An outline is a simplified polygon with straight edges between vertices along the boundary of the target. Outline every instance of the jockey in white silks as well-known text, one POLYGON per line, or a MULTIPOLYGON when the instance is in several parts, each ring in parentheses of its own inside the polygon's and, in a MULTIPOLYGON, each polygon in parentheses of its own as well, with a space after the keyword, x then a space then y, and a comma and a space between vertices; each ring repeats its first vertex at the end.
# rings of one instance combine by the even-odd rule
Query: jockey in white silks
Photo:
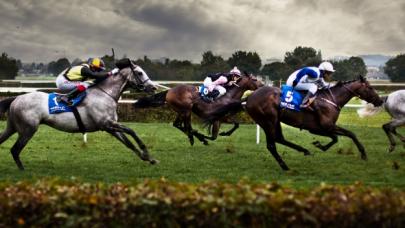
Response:
POLYGON ((324 88, 330 86, 330 83, 325 82, 324 77, 328 80, 334 71, 333 65, 329 62, 323 62, 317 67, 305 67, 295 71, 291 74, 287 80, 286 85, 291 86, 298 90, 303 90, 308 91, 300 107, 302 108, 306 108, 312 103, 315 98, 315 95, 318 89, 324 88))
POLYGON ((223 73, 211 74, 206 77, 203 83, 206 88, 207 88, 209 93, 208 96, 209 97, 211 101, 220 97, 226 93, 226 89, 224 86, 225 84, 229 84, 236 81, 237 79, 241 77, 241 73, 239 69, 235 66, 229 73, 223 73))

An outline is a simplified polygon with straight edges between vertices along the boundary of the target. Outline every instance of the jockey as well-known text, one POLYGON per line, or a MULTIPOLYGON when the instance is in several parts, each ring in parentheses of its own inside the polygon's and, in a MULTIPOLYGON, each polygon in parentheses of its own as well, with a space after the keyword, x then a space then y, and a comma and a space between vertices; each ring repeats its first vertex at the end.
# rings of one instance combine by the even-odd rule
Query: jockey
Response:
POLYGON ((119 69, 115 67, 112 71, 106 72, 105 69, 105 65, 103 61, 99 58, 90 58, 87 63, 84 63, 80 65, 71 67, 67 69, 60 73, 56 79, 56 84, 58 89, 67 94, 58 97, 58 101, 63 101, 68 104, 72 104, 70 100, 80 93, 84 91, 97 80, 103 79, 107 77, 118 73, 119 69))
POLYGON ((203 83, 206 88, 207 88, 209 92, 208 96, 211 101, 220 97, 226 93, 226 89, 223 86, 227 84, 230 85, 234 82, 239 78, 241 77, 241 73, 239 69, 235 66, 229 73, 221 73, 211 74, 206 77, 203 83))
POLYGON ((306 108, 312 103, 315 98, 315 94, 319 88, 327 87, 331 84, 325 82, 324 78, 325 79, 329 80, 333 72, 335 71, 332 64, 329 62, 323 62, 317 67, 305 67, 295 71, 291 74, 287 80, 286 85, 294 87, 298 90, 307 90, 308 92, 302 102, 300 108, 306 108))

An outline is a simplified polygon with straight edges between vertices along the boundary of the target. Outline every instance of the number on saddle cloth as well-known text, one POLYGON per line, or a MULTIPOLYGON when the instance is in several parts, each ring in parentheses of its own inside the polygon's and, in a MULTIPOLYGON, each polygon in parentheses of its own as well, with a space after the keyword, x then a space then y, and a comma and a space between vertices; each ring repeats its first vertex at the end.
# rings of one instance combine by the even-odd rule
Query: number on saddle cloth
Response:
POLYGON ((72 105, 70 106, 63 102, 58 102, 57 99, 58 96, 61 96, 61 94, 54 93, 50 93, 48 97, 48 102, 49 114, 53 114, 65 112, 71 112, 73 111, 71 107, 74 107, 80 104, 84 99, 86 95, 86 91, 84 91, 76 96, 76 97, 72 99, 72 105))
POLYGON ((208 88, 203 85, 199 86, 199 92, 201 97, 204 97, 208 95, 209 93, 209 92, 208 88))
POLYGON ((300 103, 301 105, 303 99, 303 95, 297 90, 294 90, 294 88, 290 86, 284 85, 282 85, 281 89, 280 102, 280 106, 281 108, 285 108, 297 111, 300 111, 300 103))

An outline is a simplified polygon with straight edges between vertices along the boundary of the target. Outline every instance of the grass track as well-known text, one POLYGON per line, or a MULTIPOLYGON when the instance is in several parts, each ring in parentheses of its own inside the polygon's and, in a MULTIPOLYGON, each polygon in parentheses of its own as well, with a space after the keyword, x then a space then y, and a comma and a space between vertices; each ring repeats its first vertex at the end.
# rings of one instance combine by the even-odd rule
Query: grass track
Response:
MULTIPOLYGON (((55 177, 68 180, 73 178, 84 181, 113 183, 139 181, 147 178, 151 179, 164 178, 174 181, 198 183, 210 179, 215 179, 233 183, 244 177, 255 182, 271 182, 276 181, 285 185, 295 187, 313 187, 322 182, 334 184, 350 184, 359 181, 367 185, 386 187, 390 186, 405 188, 405 149, 400 144, 393 153, 387 154, 388 141, 380 125, 389 120, 388 114, 382 113, 369 119, 359 119, 352 110, 344 109, 338 124, 354 132, 365 147, 369 157, 367 162, 362 161, 355 146, 349 139, 340 137, 338 143, 327 152, 322 152, 310 144, 315 139, 325 143, 330 139, 311 135, 307 132, 285 126, 283 128, 285 137, 311 150, 313 156, 305 156, 278 144, 279 153, 292 170, 287 172, 282 171, 267 150, 263 138, 259 145, 255 144, 256 125, 243 125, 233 136, 220 139, 206 147, 197 141, 193 147, 189 145, 187 137, 167 123, 125 123, 135 130, 148 147, 152 156, 161 161, 158 165, 152 166, 142 161, 113 137, 104 132, 90 133, 87 146, 82 145, 81 135, 64 133, 43 125, 38 132, 23 151, 21 157, 26 169, 23 173, 18 170, 9 151, 17 136, 14 136, 0 146, 0 181, 36 180, 36 178, 55 177)), ((4 120, 0 125, 2 130, 5 125, 4 120)))

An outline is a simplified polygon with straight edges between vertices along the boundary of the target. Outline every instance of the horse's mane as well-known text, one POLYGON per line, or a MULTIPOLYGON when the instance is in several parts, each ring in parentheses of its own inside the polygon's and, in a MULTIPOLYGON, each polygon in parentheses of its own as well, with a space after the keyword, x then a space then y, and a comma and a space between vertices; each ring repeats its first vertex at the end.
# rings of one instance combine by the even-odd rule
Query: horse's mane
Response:
POLYGON ((124 58, 120 60, 119 60, 115 63, 116 67, 120 69, 120 70, 131 66, 132 65, 132 61, 128 58, 124 58))

